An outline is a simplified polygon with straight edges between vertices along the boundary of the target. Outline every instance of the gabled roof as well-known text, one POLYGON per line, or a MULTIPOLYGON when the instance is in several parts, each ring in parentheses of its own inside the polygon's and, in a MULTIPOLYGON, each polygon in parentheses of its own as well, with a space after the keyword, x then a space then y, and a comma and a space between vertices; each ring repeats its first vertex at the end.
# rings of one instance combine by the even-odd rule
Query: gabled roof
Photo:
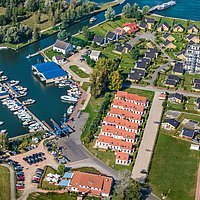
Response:
POLYGON ((200 97, 198 97, 196 101, 197 104, 200 104, 200 97))
POLYGON ((116 33, 109 31, 108 33, 107 31, 106 38, 107 38, 111 40, 113 40, 116 35, 116 33))
POLYGON ((187 39, 190 40, 195 37, 197 38, 197 36, 192 34, 188 34, 190 35, 187 35, 187 39))
POLYGON ((163 44, 165 47, 169 45, 171 42, 168 40, 166 40, 163 44))
POLYGON ((115 51, 122 53, 124 50, 124 46, 118 45, 120 46, 116 46, 115 51))
POLYGON ((159 23, 158 28, 159 28, 163 26, 163 25, 167 27, 167 28, 171 28, 170 27, 168 24, 169 23, 164 22, 160 24, 159 23))
POLYGON ((174 80, 167 79, 165 83, 166 85, 175 86, 176 86, 177 82, 174 80))
POLYGON ((194 86, 194 88, 200 90, 200 84, 198 83, 197 82, 194 86))
POLYGON ((177 128, 179 125, 180 124, 179 121, 176 120, 172 118, 173 119, 166 119, 162 122, 165 123, 167 123, 174 127, 175 128, 177 128))
POLYGON ((156 21, 156 19, 154 18, 145 18, 145 21, 148 23, 154 24, 156 21))
POLYGON ((176 28, 180 28, 184 30, 185 29, 182 24, 179 23, 177 24, 173 27, 173 29, 176 28))
POLYGON ((194 28, 198 30, 199 30, 199 29, 196 24, 194 24, 190 26, 189 25, 188 30, 189 30, 194 28))
POLYGON ((140 28, 146 28, 147 27, 147 23, 145 22, 140 22, 139 25, 140 28))
POLYGON ((125 43, 124 46, 126 48, 130 51, 131 51, 133 47, 132 46, 131 44, 127 43, 125 43))
POLYGON ((169 80, 173 80, 178 83, 180 80, 180 78, 178 76, 174 75, 169 75, 168 78, 169 80))
POLYGON ((175 67, 174 65, 173 72, 175 73, 179 73, 183 74, 184 72, 183 63, 181 62, 176 62, 175 67))
POLYGON ((115 33, 121 35, 125 34, 125 30, 123 28, 119 27, 115 29, 114 32, 115 33))
POLYGON ((103 43, 104 39, 102 36, 96 35, 95 34, 93 41, 100 44, 103 43))
POLYGON ((181 55, 185 55, 185 50, 181 51, 178 53, 177 52, 177 56, 181 55))
POLYGON ((117 152, 116 155, 116 159, 119 160, 125 161, 129 161, 129 154, 127 153, 121 152, 117 152))
POLYGON ((147 69, 147 67, 148 67, 146 62, 142 61, 138 61, 135 66, 137 68, 143 69, 147 69))
POLYGON ((184 127, 182 130, 182 136, 192 139, 194 136, 195 130, 186 128, 184 127))
POLYGON ((136 30, 137 32, 139 28, 138 27, 136 23, 132 22, 133 23, 129 22, 127 22, 123 24, 122 27, 129 27, 132 33, 136 32, 136 30))
POLYGON ((142 96, 140 96, 136 94, 131 94, 127 92, 121 91, 117 91, 117 94, 114 96, 117 98, 121 98, 127 100, 133 101, 138 103, 142 103, 146 104, 147 100, 147 98, 142 96))
POLYGON ((56 40, 55 45, 54 43, 54 47, 64 50, 67 49, 67 48, 70 44, 66 42, 60 40, 56 40))
POLYGON ((155 52, 151 51, 148 51, 145 53, 145 57, 150 59, 154 59, 156 56, 155 52))
POLYGON ((182 101, 183 99, 183 95, 178 93, 171 93, 170 95, 169 93, 169 98, 175 98, 182 101))
POLYGON ((56 60, 60 61, 58 60, 64 60, 66 58, 64 56, 60 55, 55 55, 56 60))
POLYGON ((145 76, 146 73, 145 70, 133 68, 131 69, 131 73, 137 73, 142 76, 145 76))
POLYGON ((136 72, 132 72, 128 74, 128 79, 130 80, 137 81, 141 80, 143 76, 140 74, 136 72))
POLYGON ((167 33, 166 32, 163 36, 163 38, 167 39, 169 36, 173 37, 175 39, 171 34, 167 33))
POLYGON ((200 84, 200 79, 195 78, 194 80, 193 78, 193 83, 196 84, 200 84))

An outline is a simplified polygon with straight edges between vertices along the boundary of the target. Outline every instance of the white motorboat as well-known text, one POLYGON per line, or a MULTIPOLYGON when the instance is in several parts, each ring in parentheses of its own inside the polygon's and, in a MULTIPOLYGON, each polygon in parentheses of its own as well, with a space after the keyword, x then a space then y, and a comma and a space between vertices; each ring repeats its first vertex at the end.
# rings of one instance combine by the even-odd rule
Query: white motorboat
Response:
POLYGON ((0 134, 1 133, 5 134, 7 131, 6 129, 2 129, 4 130, 0 130, 0 134))
POLYGON ((72 104, 67 110, 67 114, 72 114, 74 106, 72 104))
POLYGON ((4 122, 2 121, 0 121, 0 126, 4 124, 4 122))
POLYGON ((30 105, 35 103, 36 101, 33 99, 29 99, 25 100, 21 103, 24 105, 30 105))
POLYGON ((66 101, 77 102, 78 100, 79 99, 71 96, 66 95, 62 95, 64 96, 61 96, 61 100, 66 101))
POLYGON ((97 18, 95 17, 91 17, 93 18, 90 18, 89 22, 93 22, 97 20, 97 18))

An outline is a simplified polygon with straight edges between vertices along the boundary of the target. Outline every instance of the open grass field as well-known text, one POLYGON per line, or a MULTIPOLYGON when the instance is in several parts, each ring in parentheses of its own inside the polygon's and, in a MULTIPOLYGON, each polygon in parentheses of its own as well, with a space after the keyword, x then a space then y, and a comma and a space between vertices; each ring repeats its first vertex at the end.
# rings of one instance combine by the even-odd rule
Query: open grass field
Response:
POLYGON ((4 15, 6 11, 6 9, 2 7, 0 7, 0 15, 4 15))
POLYGON ((90 84, 89 82, 84 82, 82 86, 82 89, 85 91, 87 91, 90 84))
POLYGON ((9 169, 3 166, 0 166, 0 199, 5 200, 9 200, 11 199, 10 188, 10 174, 9 169))
POLYGON ((77 195, 73 193, 68 194, 68 193, 61 194, 50 192, 48 193, 32 193, 28 196, 27 200, 59 200, 57 199, 62 200, 75 200, 77 199, 77 195))
POLYGON ((46 29, 52 26, 51 21, 49 21, 49 19, 48 15, 44 14, 41 14, 41 20, 39 24, 37 24, 37 16, 34 12, 32 15, 32 16, 22 22, 22 23, 27 25, 33 28, 33 29, 37 27, 40 27, 41 31, 42 30, 46 29))
POLYGON ((200 158, 200 153, 189 149, 190 143, 179 140, 172 137, 164 134, 160 132, 156 146, 151 168, 149 176, 149 180, 155 194, 160 197, 163 192, 165 193, 169 192, 166 199, 173 200, 194 200, 195 191, 196 183, 197 169, 200 158))
POLYGON ((81 168, 75 168, 71 170, 73 171, 77 171, 91 173, 100 175, 102 173, 100 172, 94 168, 92 167, 83 167, 81 168))
POLYGON ((73 65, 69 67, 72 71, 80 77, 83 78, 88 78, 89 76, 90 75, 86 73, 81 69, 77 66, 75 65, 73 65))

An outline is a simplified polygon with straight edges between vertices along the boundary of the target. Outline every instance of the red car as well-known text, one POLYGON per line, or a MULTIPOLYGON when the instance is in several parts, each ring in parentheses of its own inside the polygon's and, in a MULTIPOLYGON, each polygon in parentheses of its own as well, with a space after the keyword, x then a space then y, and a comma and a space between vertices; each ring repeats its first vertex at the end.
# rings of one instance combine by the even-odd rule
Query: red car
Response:
POLYGON ((16 189, 21 190, 19 189, 24 189, 24 186, 22 185, 18 186, 16 186, 16 189))

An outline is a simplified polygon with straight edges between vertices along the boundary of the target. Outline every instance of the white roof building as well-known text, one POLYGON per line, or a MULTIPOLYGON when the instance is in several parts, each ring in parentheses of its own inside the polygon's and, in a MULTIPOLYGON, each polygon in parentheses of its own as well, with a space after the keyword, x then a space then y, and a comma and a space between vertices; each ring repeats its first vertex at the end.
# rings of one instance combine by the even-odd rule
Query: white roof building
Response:
POLYGON ((90 53, 90 58, 93 60, 98 61, 99 57, 100 57, 101 51, 92 50, 91 55, 90 53))

